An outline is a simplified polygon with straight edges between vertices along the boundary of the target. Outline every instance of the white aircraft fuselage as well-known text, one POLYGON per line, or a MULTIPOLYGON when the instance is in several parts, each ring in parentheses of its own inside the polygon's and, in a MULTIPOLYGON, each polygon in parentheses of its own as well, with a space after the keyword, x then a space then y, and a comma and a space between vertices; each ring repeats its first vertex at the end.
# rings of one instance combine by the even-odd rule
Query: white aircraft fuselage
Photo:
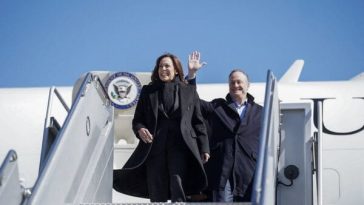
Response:
MULTIPOLYGON (((344 81, 290 82, 286 80, 278 83, 278 96, 282 104, 294 104, 304 103, 310 105, 310 116, 311 137, 318 128, 318 122, 315 118, 318 103, 322 101, 323 113, 322 157, 323 163, 323 204, 357 204, 364 203, 364 157, 364 99, 364 79, 357 79, 344 81)), ((25 187, 32 187, 38 175, 39 163, 49 90, 49 86, 40 88, 0 88, 0 108, 1 112, 0 119, 0 159, 2 160, 10 149, 17 151, 20 174, 25 187)), ((126 111, 119 111, 115 108, 115 145, 114 168, 120 168, 138 142, 131 131, 131 121, 134 107, 126 111)), ((224 98, 228 92, 228 84, 199 84, 197 78, 197 88, 200 98, 207 100, 211 100, 215 98, 224 98)), ((255 102, 264 105, 265 83, 251 83, 249 91, 255 98, 255 102)), ((72 102, 73 87, 60 87, 59 91, 69 106, 72 102)), ((63 121, 66 115, 65 111, 60 108, 58 113, 54 113, 63 121)), ((114 200, 124 200, 120 197, 114 196, 114 200)))

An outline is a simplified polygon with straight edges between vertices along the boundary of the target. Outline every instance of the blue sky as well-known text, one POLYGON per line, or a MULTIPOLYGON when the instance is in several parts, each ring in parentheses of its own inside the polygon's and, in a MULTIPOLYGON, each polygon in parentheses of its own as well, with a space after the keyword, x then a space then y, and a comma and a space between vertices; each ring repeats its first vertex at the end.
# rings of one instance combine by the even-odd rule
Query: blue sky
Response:
POLYGON ((42 0, 27 1, 22 0, 0 0, 0 87, 71 86, 83 73, 93 70, 127 71, 131 72, 142 71, 151 71, 158 56, 166 52, 170 52, 178 56, 183 63, 186 72, 187 55, 194 50, 201 51, 203 60, 209 63, 199 74, 199 83, 223 83, 227 81, 227 75, 232 68, 242 68, 249 73, 252 82, 261 82, 265 80, 267 70, 271 69, 278 78, 282 75, 295 59, 304 59, 305 63, 300 80, 305 81, 328 80, 346 80, 364 71, 364 1, 360 0, 293 0, 259 1, 237 0, 143 0, 110 0, 96 1, 64 0, 60 1, 42 0))

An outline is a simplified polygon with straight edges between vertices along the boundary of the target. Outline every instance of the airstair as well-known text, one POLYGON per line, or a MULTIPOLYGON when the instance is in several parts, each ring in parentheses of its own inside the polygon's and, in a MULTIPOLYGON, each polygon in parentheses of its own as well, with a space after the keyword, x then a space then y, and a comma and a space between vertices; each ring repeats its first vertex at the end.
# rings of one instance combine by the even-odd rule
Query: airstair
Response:
POLYGON ((19 177, 16 152, 11 149, 0 168, 0 203, 5 205, 20 204, 28 205, 33 204, 39 205, 44 204, 72 204, 112 202, 112 187, 114 120, 113 109, 102 84, 98 76, 89 72, 84 79, 82 84, 74 100, 71 109, 67 106, 57 89, 53 87, 50 89, 47 112, 45 121, 44 132, 38 178, 32 188, 25 188, 19 181, 19 177), (52 107, 56 102, 61 103, 65 109, 66 117, 62 125, 59 122, 56 117, 52 115, 52 107))

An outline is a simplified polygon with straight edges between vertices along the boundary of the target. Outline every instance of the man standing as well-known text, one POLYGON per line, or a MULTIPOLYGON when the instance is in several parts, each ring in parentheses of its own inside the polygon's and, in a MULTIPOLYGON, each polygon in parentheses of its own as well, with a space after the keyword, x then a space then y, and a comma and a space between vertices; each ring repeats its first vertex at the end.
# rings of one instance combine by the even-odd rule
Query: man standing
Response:
MULTIPOLYGON (((212 200, 216 202, 246 202, 250 201, 257 158, 259 147, 259 139, 261 124, 261 119, 262 107, 254 102, 254 97, 248 93, 249 83, 247 74, 243 71, 238 69, 233 69, 229 75, 229 92, 225 99, 215 99, 210 102, 201 100, 201 111, 208 123, 209 131, 211 158, 206 165, 209 187, 212 191, 212 200)), ((188 79, 190 84, 196 84, 196 72, 205 64, 200 62, 200 53, 196 51, 189 56, 189 68, 188 79)))

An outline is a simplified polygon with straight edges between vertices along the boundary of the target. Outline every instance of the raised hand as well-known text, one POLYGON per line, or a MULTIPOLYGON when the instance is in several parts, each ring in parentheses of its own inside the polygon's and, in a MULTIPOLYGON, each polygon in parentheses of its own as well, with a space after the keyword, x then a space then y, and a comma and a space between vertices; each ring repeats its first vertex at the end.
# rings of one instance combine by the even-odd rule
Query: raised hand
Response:
POLYGON ((204 62, 200 62, 201 57, 200 52, 196 51, 194 51, 189 55, 188 66, 188 78, 191 79, 195 78, 196 76, 196 72, 202 67, 208 63, 204 62))

